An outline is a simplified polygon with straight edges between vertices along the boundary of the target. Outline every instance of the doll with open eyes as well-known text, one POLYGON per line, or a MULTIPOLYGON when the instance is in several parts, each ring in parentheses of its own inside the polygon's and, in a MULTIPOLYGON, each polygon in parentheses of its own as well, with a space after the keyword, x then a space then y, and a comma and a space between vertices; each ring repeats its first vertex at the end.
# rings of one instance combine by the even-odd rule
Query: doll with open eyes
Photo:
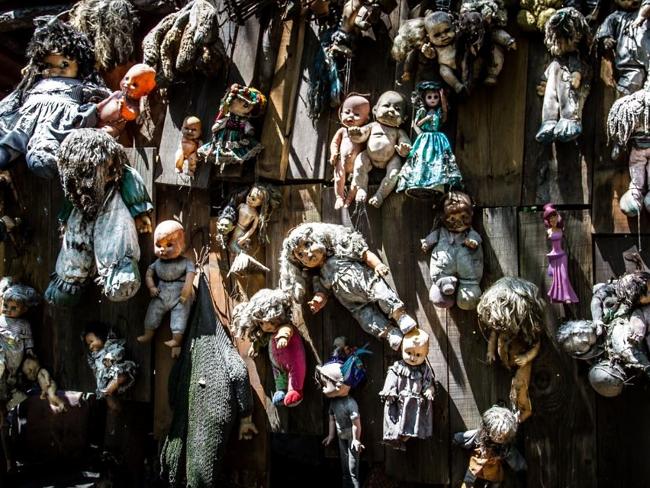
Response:
POLYGON ((175 172, 184 174, 188 176, 193 177, 197 167, 197 162, 198 158, 197 153, 198 148, 202 145, 201 139, 202 125, 201 120, 195 116, 189 116, 184 119, 181 131, 182 137, 180 144, 175 156, 175 172))
POLYGON ((428 57, 437 61, 439 68, 439 73, 442 78, 456 93, 460 93, 466 90, 466 86, 458 79, 457 72, 456 27, 453 16, 449 12, 437 11, 427 15, 424 19, 424 24, 428 39, 428 43, 424 44, 422 48, 423 54, 428 57))

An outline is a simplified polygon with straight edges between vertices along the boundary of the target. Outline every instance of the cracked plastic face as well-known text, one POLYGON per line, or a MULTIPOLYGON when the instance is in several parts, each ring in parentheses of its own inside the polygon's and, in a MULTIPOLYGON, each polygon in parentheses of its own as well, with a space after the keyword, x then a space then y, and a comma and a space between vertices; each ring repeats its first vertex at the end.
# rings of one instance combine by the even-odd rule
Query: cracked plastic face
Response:
POLYGON ((396 92, 389 91, 382 94, 373 110, 377 121, 383 124, 394 127, 399 127, 403 122, 406 109, 406 103, 402 95, 396 92))
POLYGON ((471 227, 471 220, 472 216, 470 213, 463 211, 459 211, 450 213, 445 217, 444 224, 447 229, 453 232, 461 232, 466 230, 471 227))
POLYGON ((442 21, 434 24, 428 31, 428 36, 431 43, 437 47, 442 47, 450 45, 455 40, 456 33, 454 28, 450 21, 442 21))
POLYGON ((149 94, 156 87, 155 78, 155 71, 147 65, 141 64, 137 64, 130 68, 120 82, 120 89, 130 98, 138 99, 149 94))
POLYGON ((45 57, 43 61, 44 66, 41 75, 45 78, 55 77, 74 78, 78 77, 78 64, 76 60, 67 57, 61 54, 53 53, 45 57))

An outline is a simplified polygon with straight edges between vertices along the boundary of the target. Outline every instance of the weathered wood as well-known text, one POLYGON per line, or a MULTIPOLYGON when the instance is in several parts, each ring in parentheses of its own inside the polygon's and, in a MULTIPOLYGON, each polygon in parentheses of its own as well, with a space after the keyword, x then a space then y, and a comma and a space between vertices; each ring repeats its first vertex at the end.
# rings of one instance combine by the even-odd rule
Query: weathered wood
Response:
POLYGON ((29 29, 34 27, 34 18, 46 15, 56 15, 70 8, 73 4, 69 3, 64 3, 66 4, 48 5, 20 8, 0 13, 0 32, 9 32, 22 29, 29 29))

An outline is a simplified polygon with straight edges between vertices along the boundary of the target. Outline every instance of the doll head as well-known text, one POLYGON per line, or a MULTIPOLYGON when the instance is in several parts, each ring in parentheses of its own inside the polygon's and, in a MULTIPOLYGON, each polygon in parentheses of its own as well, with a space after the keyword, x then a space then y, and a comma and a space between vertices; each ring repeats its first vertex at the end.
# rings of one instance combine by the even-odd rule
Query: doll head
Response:
POLYGON ((365 97, 355 93, 350 93, 344 100, 339 110, 339 117, 342 124, 346 127, 359 127, 367 124, 370 116, 370 101, 365 97))
POLYGON ((493 406, 484 412, 482 416, 482 421, 481 432, 479 442, 484 445, 489 443, 503 445, 511 444, 515 439, 517 431, 518 423, 516 415, 510 410, 506 408, 497 406, 493 406))
POLYGON ((18 318, 25 314, 30 307, 37 306, 40 302, 40 295, 31 287, 20 284, 14 284, 10 278, 4 278, 0 283, 0 291, 2 294, 2 306, 0 310, 2 315, 9 318, 18 318))
POLYGON ((245 117, 255 117, 259 115, 263 112, 267 102, 266 97, 257 89, 237 84, 233 84, 228 92, 224 97, 221 102, 218 119, 231 113, 238 116, 245 117))
POLYGON ((592 321, 586 320, 576 320, 563 323, 558 329, 556 335, 557 340, 564 351, 575 358, 588 359, 596 356, 602 351, 598 345, 598 336, 596 333, 596 326, 592 321))
POLYGON ((625 146, 628 142, 631 136, 637 131, 650 132, 650 91, 643 89, 632 94, 621 97, 613 103, 609 111, 607 119, 607 131, 608 139, 614 141, 617 145, 625 146))
POLYGON ((382 124, 394 127, 399 127, 406 118, 406 112, 407 106, 405 97, 401 94, 395 91, 385 91, 379 98, 372 110, 376 120, 382 124))
POLYGON ((167 220, 157 224, 154 234, 154 252, 157 257, 164 260, 169 260, 178 258, 183 253, 185 246, 185 234, 184 229, 181 223, 173 220, 167 220))
POLYGON ((560 9, 552 15, 546 24, 545 29, 545 37, 544 41, 547 48, 553 56, 559 56, 578 51, 586 55, 589 49, 591 42, 591 32, 588 23, 582 14, 576 9, 572 7, 569 7, 560 9))
POLYGON ((128 98, 139 99, 147 95, 155 88, 156 84, 155 78, 156 74, 155 70, 148 65, 140 63, 141 64, 136 64, 129 69, 120 82, 120 88, 128 98))
POLYGON ((471 227, 473 212, 473 208, 471 198, 465 193, 457 191, 450 191, 445 197, 443 201, 443 209, 444 217, 443 224, 449 231, 457 233, 465 231, 471 227))
POLYGON ((563 229, 565 225, 561 216, 554 207, 554 205, 549 203, 549 204, 544 205, 543 218, 544 224, 546 228, 556 228, 563 229))
POLYGON ((257 209, 259 213, 259 219, 257 235, 259 242, 263 245, 268 242, 268 236, 267 234, 269 221, 273 212, 279 205, 281 200, 281 196, 279 192, 274 186, 262 184, 257 184, 252 186, 246 195, 246 204, 251 207, 257 209))
POLYGON ((219 215, 218 220, 216 227, 219 234, 223 235, 227 235, 231 233, 234 228, 237 217, 237 213, 235 208, 230 205, 226 205, 223 209, 219 215))
POLYGON ((399 62, 404 62, 409 54, 416 49, 418 49, 426 42, 427 34, 425 27, 424 19, 420 18, 408 19, 400 25, 398 33, 394 38, 391 53, 394 59, 399 62))
POLYGON ((103 349, 108 336, 107 328, 104 324, 98 323, 91 323, 85 329, 82 338, 87 349, 91 352, 98 352, 103 349))
POLYGON ((596 392, 601 395, 607 397, 615 397, 621 394, 624 386, 627 379, 627 375, 624 370, 623 367, 608 360, 603 360, 593 365, 589 372, 588 378, 591 385, 596 392))
POLYGON ((639 305, 643 305, 650 304, 650 273, 643 271, 635 271, 622 276, 613 283, 616 296, 618 303, 630 309, 639 305))
POLYGON ((350 390, 361 384, 366 378, 367 374, 361 356, 371 352, 365 348, 354 348, 353 352, 345 358, 338 356, 330 358, 324 365, 316 366, 316 378, 322 388, 323 394, 329 398, 347 396, 350 390))
POLYGON ((274 333, 281 326, 292 322, 290 297, 280 289, 261 289, 253 295, 248 302, 238 304, 233 311, 231 327, 233 334, 237 337, 247 337, 254 341, 266 333, 274 333))
POLYGON ((184 137, 191 140, 196 140, 200 139, 202 130, 202 122, 198 117, 194 116, 189 116, 184 119, 181 131, 183 136, 184 137))
POLYGON ((424 20, 425 27, 430 43, 437 47, 443 47, 451 45, 454 41, 456 36, 456 29, 454 20, 451 14, 443 11, 437 11, 427 15, 424 20))
POLYGON ((38 377, 38 374, 41 368, 38 360, 32 357, 26 356, 23 361, 22 367, 21 369, 26 378, 30 381, 36 381, 38 377))
POLYGON ((411 366, 420 366, 426 359, 429 348, 429 335, 423 330, 416 328, 405 335, 403 339, 401 347, 402 351, 402 358, 404 362, 411 366))

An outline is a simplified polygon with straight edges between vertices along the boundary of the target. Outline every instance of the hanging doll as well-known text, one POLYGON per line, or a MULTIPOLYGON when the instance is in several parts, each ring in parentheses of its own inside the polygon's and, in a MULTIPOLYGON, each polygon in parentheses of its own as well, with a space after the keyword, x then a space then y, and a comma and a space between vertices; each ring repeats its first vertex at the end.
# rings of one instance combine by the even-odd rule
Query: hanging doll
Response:
POLYGON ((547 239, 551 241, 552 249, 547 255, 549 262, 547 274, 553 279, 552 284, 547 294, 551 302, 560 303, 577 303, 579 300, 571 284, 568 273, 568 258, 562 247, 563 232, 564 224, 562 217, 556 210, 552 204, 545 204, 543 215, 544 224, 547 229, 547 239))
POLYGON ((306 371, 306 363, 304 346, 300 335, 293 324, 291 311, 292 305, 290 296, 279 289, 263 289, 255 293, 248 302, 237 305, 233 311, 232 327, 235 337, 246 337, 252 342, 249 352, 250 357, 257 356, 259 349, 268 345, 268 353, 272 366, 275 385, 275 391, 272 398, 273 405, 284 405, 288 407, 294 407, 301 403, 303 396, 303 388, 306 371))
POLYGON ((428 39, 428 43, 424 44, 421 49, 424 55, 432 59, 436 58, 439 68, 439 73, 443 80, 458 94, 463 93, 466 89, 465 85, 459 80, 457 73, 457 52, 456 47, 457 39, 456 24, 453 17, 450 13, 442 11, 437 11, 427 15, 424 19, 424 24, 428 39))
POLYGON ((556 333, 556 338, 559 344, 564 351, 571 356, 578 359, 589 360, 599 356, 603 353, 602 329, 598 333, 598 328, 594 322, 590 320, 572 320, 564 323, 559 326, 556 333))
POLYGON ((301 303, 307 290, 303 271, 312 271, 314 296, 308 303, 312 313, 317 313, 326 305, 330 292, 349 311, 364 331, 378 338, 385 338, 394 350, 399 350, 403 335, 416 327, 416 322, 406 313, 404 304, 382 278, 389 273, 388 267, 371 251, 361 234, 341 225, 320 223, 304 223, 294 228, 284 240, 280 258, 280 287, 301 303), (393 326, 391 319, 397 323, 399 330, 393 326))
POLYGON ((184 119, 181 131, 182 137, 180 144, 175 156, 175 171, 190 177, 194 176, 197 166, 197 150, 202 144, 201 138, 202 132, 202 124, 199 118, 195 116, 189 116, 184 119))
POLYGON ((517 22, 523 31, 532 32, 538 31, 543 33, 546 24, 552 15, 556 13, 557 9, 562 8, 564 0, 520 0, 519 5, 520 9, 517 15, 517 22))
POLYGON ((468 467, 461 488, 473 488, 478 480, 485 480, 486 486, 499 487, 504 478, 503 461, 514 471, 519 472, 527 469, 526 461, 516 448, 514 444, 517 432, 518 424, 517 416, 511 410, 494 405, 482 414, 481 428, 457 433, 453 437, 453 444, 472 451, 468 467))
POLYGON ((25 153, 28 167, 39 176, 51 179, 57 175, 57 150, 61 141, 69 131, 76 127, 94 126, 97 121, 96 106, 87 102, 103 99, 108 93, 95 70, 95 60, 91 44, 85 36, 57 18, 44 17, 37 21, 37 27, 27 49, 28 65, 22 70, 23 79, 15 90, 0 102, 0 169, 8 169, 12 161, 25 153))
POLYGON ((555 141, 566 142, 576 139, 582 133, 582 110, 590 89, 591 73, 589 52, 591 43, 591 31, 583 15, 573 7, 559 9, 548 21, 545 28, 545 44, 552 56, 552 60, 545 72, 545 86, 540 85, 539 94, 543 92, 542 123, 536 135, 536 141, 547 144, 555 141))
POLYGON ((393 41, 391 52, 393 59, 402 65, 402 73, 399 78, 403 82, 408 82, 413 78, 419 64, 429 62, 429 58, 424 55, 425 50, 430 56, 431 52, 427 43, 427 35, 424 22, 424 18, 419 17, 407 20, 400 25, 398 32, 393 41))
POLYGON ((386 170, 386 174, 374 196, 368 202, 379 209, 383 202, 396 186, 402 163, 401 158, 406 157, 411 149, 411 142, 405 131, 399 128, 406 117, 406 101, 400 93, 393 91, 387 91, 382 94, 373 109, 375 121, 367 125, 359 136, 359 142, 366 142, 366 149, 357 156, 355 161, 351 188, 357 202, 365 202, 367 198, 368 182, 368 175, 374 166, 386 170))
POLYGON ((429 297, 433 304, 439 307, 448 308, 456 304, 463 310, 475 309, 481 295, 480 282, 483 272, 483 254, 480 235, 471 226, 473 207, 470 197, 462 192, 450 192, 445 197, 442 204, 444 215, 441 226, 436 228, 425 238, 420 241, 424 253, 433 248, 430 263, 431 285, 429 297))
POLYGON ((593 321, 597 328, 597 334, 601 335, 605 327, 615 318, 629 316, 636 309, 650 303, 650 272, 636 271, 624 275, 617 279, 594 285, 590 309, 593 321))
POLYGON ((170 326, 173 338, 164 344, 173 349, 172 357, 176 357, 180 351, 174 349, 181 346, 184 332, 188 321, 194 297, 193 281, 196 274, 196 270, 193 262, 182 255, 185 249, 185 232, 181 223, 171 220, 166 220, 157 225, 154 234, 154 253, 158 258, 149 267, 146 274, 145 282, 152 298, 147 311, 144 322, 145 333, 136 339, 142 343, 150 342, 166 313, 170 311, 170 326))
POLYGON ((489 330, 487 357, 488 364, 494 364, 497 354, 506 368, 516 370, 511 384, 510 399, 513 409, 517 412, 520 423, 524 421, 532 414, 532 407, 528 391, 532 368, 532 362, 539 353, 541 342, 540 336, 544 325, 544 312, 545 304, 540 296, 537 286, 523 279, 511 277, 503 277, 484 292, 477 306, 478 318, 483 327, 489 330))
POLYGON ((462 185, 462 178, 449 142, 445 134, 438 131, 440 127, 447 120, 448 106, 444 90, 438 82, 422 82, 417 85, 414 94, 417 98, 418 107, 413 126, 415 130, 419 132, 405 163, 400 172, 396 192, 405 191, 407 195, 418 197, 430 197, 433 192, 441 192, 448 188, 456 188, 462 185))
POLYGON ((433 417, 433 401, 435 394, 435 376, 429 365, 425 362, 429 348, 429 335, 421 329, 416 328, 404 336, 402 343, 402 358, 389 367, 383 388, 378 394, 384 403, 383 442, 397 449, 406 450, 405 442, 412 438, 426 439, 432 437, 433 417))
POLYGON ((222 171, 225 165, 234 164, 240 164, 254 157, 262 151, 263 147, 254 137, 254 129, 248 119, 259 116, 263 112, 267 102, 265 96, 255 88, 233 84, 228 92, 221 101, 218 114, 212 129, 212 140, 200 147, 197 153, 200 158, 218 165, 222 171))

